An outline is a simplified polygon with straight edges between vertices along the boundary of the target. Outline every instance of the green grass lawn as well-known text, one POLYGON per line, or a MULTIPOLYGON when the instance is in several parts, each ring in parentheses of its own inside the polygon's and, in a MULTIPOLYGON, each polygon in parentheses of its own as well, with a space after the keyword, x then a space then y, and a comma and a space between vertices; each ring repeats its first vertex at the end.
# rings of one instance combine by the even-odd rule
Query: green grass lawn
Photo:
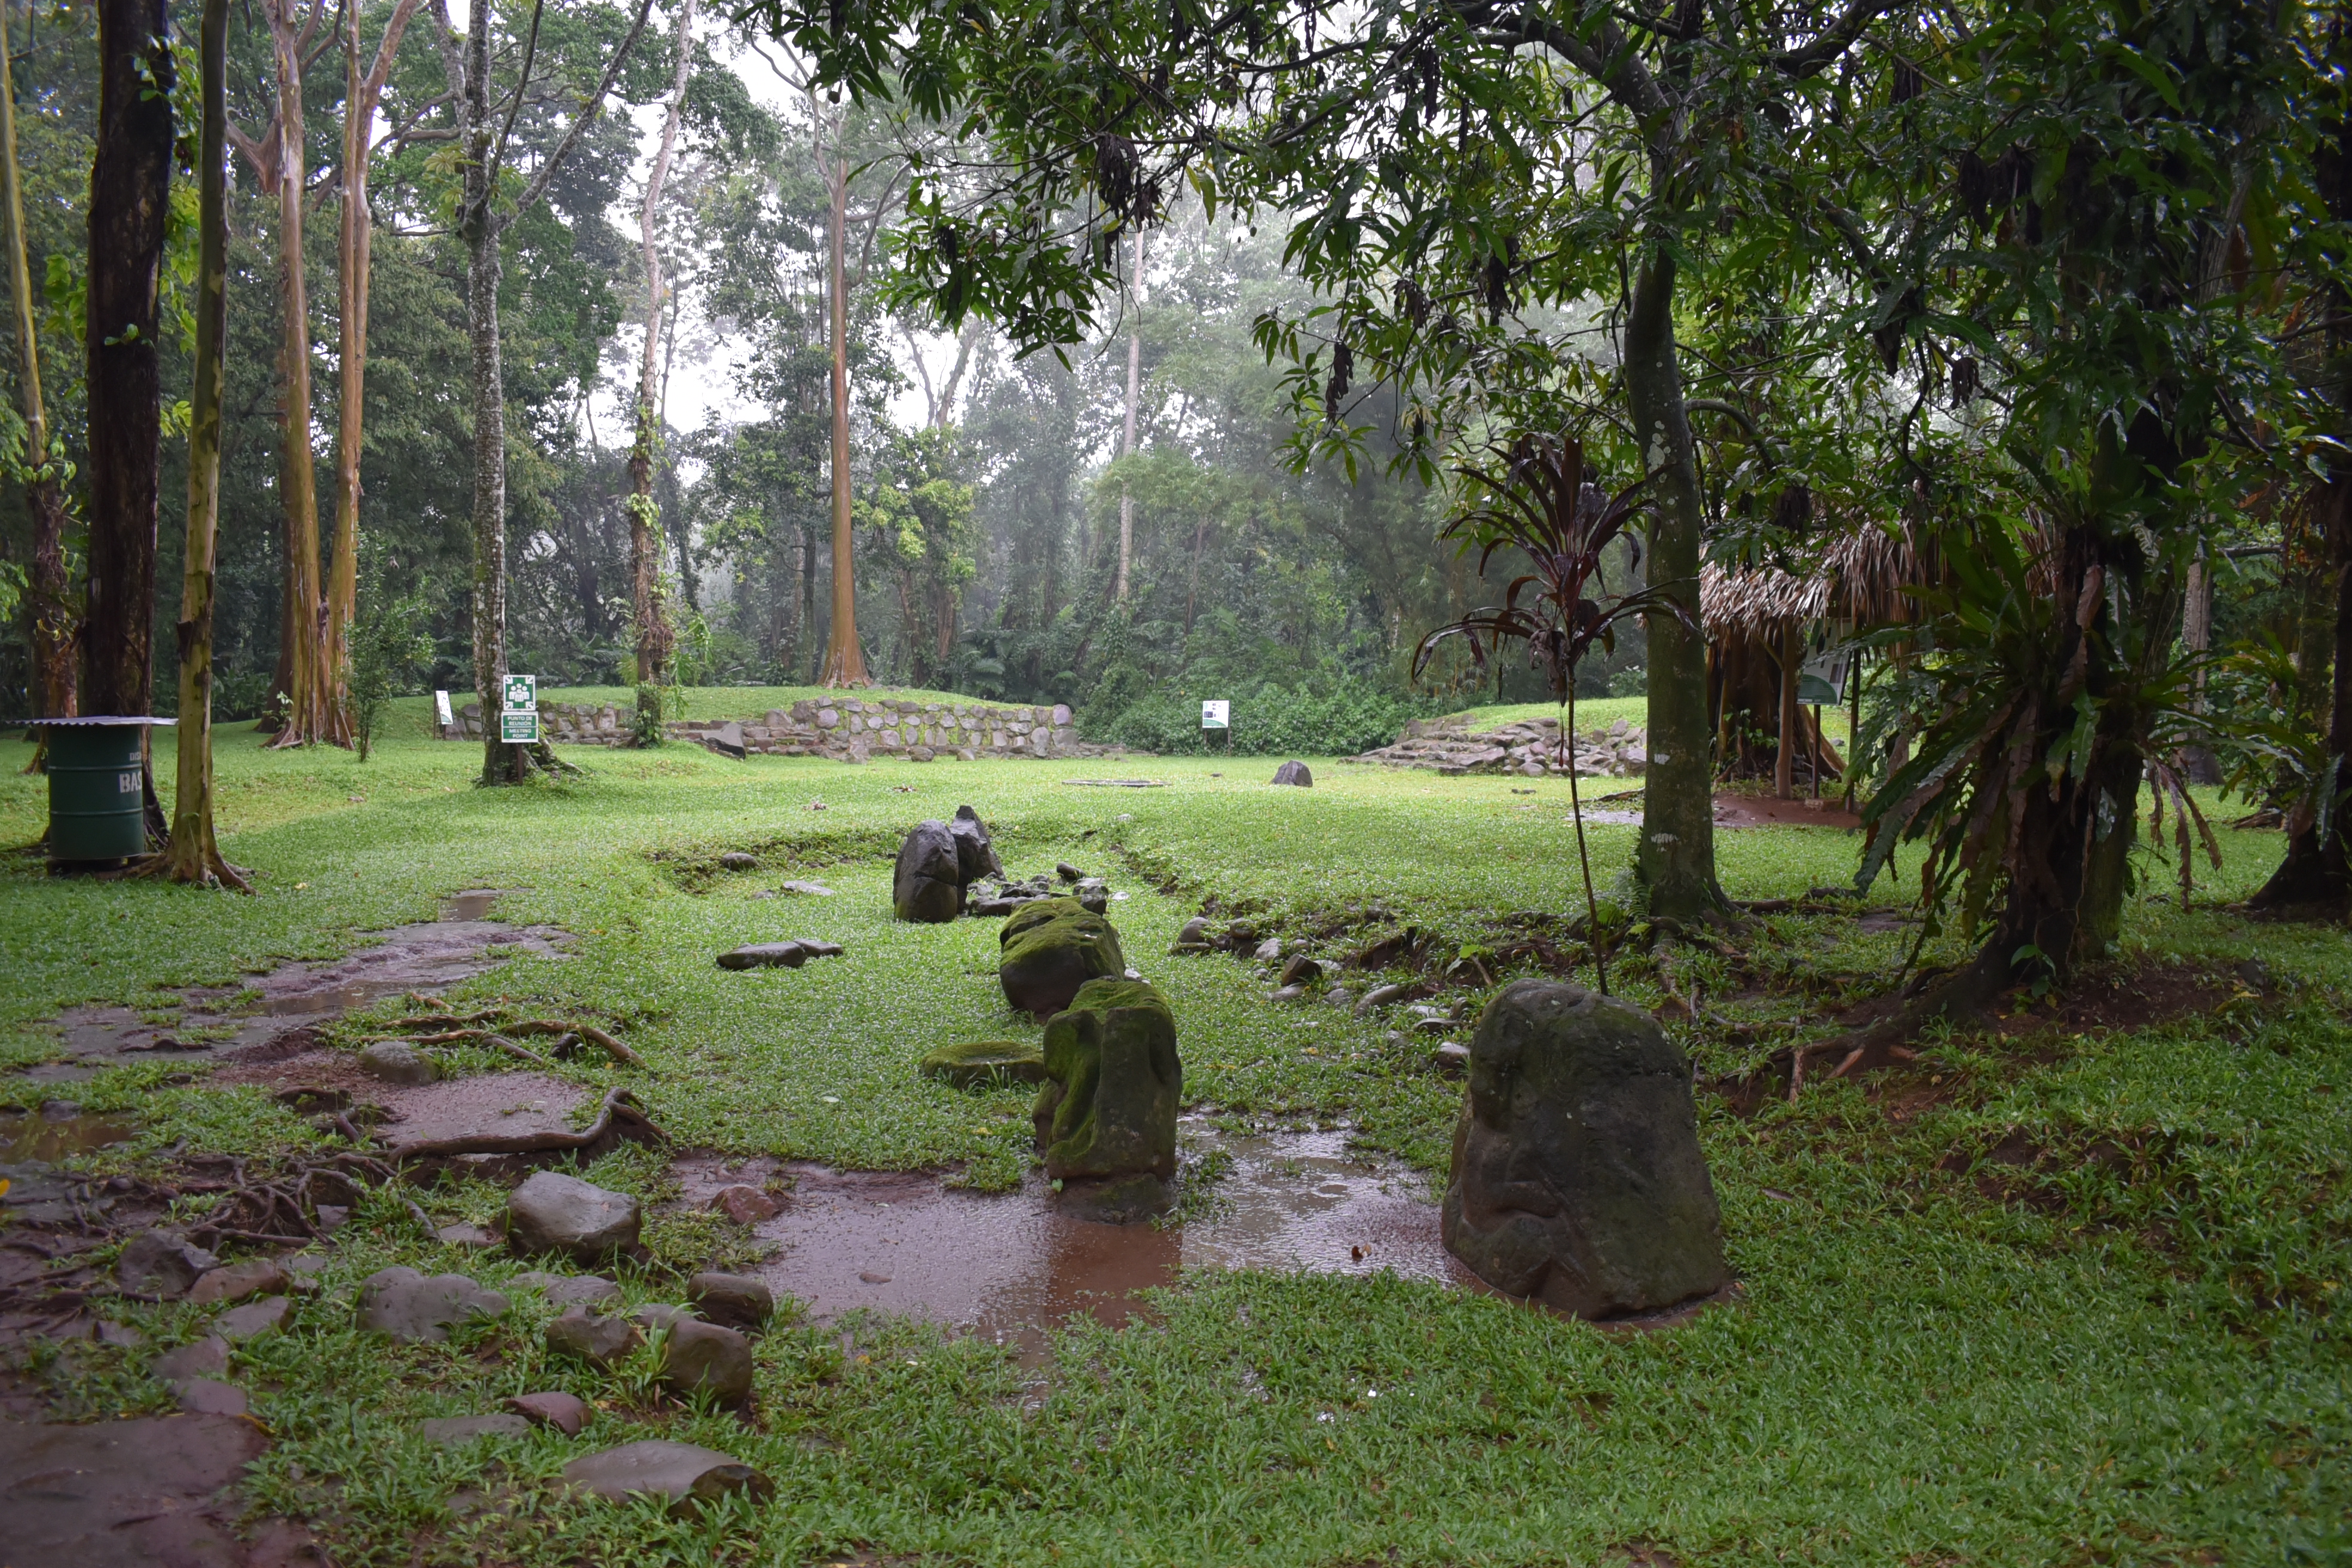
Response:
MULTIPOLYGON (((250 1483, 256 1507, 310 1517, 342 1563, 1160 1564, 1599 1564, 1646 1542, 1686 1563, 2230 1564, 2352 1562, 2352 1428, 2342 1287, 2352 1278, 2352 955, 2340 931, 2254 925, 2226 910, 2276 863, 2278 836, 2223 832, 2226 863, 2182 912, 2158 865, 2126 921, 2126 963, 2265 962, 2277 984, 2158 1026, 1932 1041, 1913 1071, 1739 1114, 1710 1093, 1699 1111, 1744 1300, 1668 1332, 1625 1338, 1423 1282, 1247 1274, 1190 1278, 1147 1325, 1070 1328, 1044 1382, 996 1348, 908 1322, 779 1329, 763 1339, 755 1419, 659 1405, 633 1368, 605 1378, 546 1362, 530 1310, 445 1346, 390 1347, 357 1337, 334 1294, 389 1262, 502 1279, 526 1265, 423 1247, 389 1198, 364 1208, 294 1331, 241 1350, 240 1375, 276 1442, 250 1483), (735 1452, 774 1479, 776 1499, 686 1520, 561 1500, 547 1483, 589 1437, 444 1452, 412 1426, 550 1385, 608 1402, 593 1438, 669 1435, 735 1452)), ((0 1060, 41 1060, 55 1010, 338 952, 467 887, 518 889, 500 914, 575 932, 574 958, 518 961, 452 994, 500 994, 616 1016, 650 1070, 565 1069, 587 1085, 629 1082, 679 1143, 880 1168, 941 1167, 984 1189, 1015 1183, 1026 1158, 1022 1095, 956 1092, 915 1077, 913 1062, 938 1043, 1019 1034, 994 983, 995 922, 902 928, 888 919, 889 858, 908 824, 972 804, 1017 873, 1074 859, 1130 895, 1111 909, 1129 956, 1176 1008, 1190 1101, 1255 1120, 1336 1120, 1441 1179, 1461 1089, 1375 1021, 1271 1005, 1246 963, 1166 952, 1205 896, 1297 941, 1371 904, 1474 953, 1499 944, 1514 911, 1566 911, 1580 896, 1564 781, 1454 778, 1318 762, 1311 792, 1266 788, 1276 758, 916 764, 573 750, 585 777, 497 793, 471 788, 478 749, 424 739, 425 704, 407 701, 378 755, 266 753, 241 726, 221 732, 221 813, 228 857, 259 873, 256 898, 45 877, 28 856, 0 867, 0 1060), (808 934, 849 952, 797 971, 719 973, 711 955, 739 942, 808 934), (837 898, 753 900, 784 876, 823 879, 837 898), (1157 791, 1067 787, 1109 771, 1168 781, 1157 791), (759 852, 759 873, 716 872, 728 848, 759 852)), ((1727 955, 1680 955, 1675 978, 1743 1028, 1674 1026, 1706 1076, 1736 1071, 1894 983, 1913 928, 1864 932, 1843 913, 1761 917, 1727 955)), ((116 1069, 76 1092, 143 1119, 140 1140, 98 1158, 132 1164, 173 1145, 264 1155, 316 1135, 256 1093, 169 1083, 179 1062, 116 1069)), ((1722 834, 1720 870, 1734 898, 1781 897, 1851 878, 1857 840, 1821 827, 1722 834)), ((140 1353, 92 1347, 36 1358, 76 1415, 168 1409, 140 1353)), ((0 843, 39 832, 44 787, 16 742, 0 744, 0 843)), ((675 1219, 653 1237, 666 1266, 696 1266, 730 1245, 714 1222, 675 1219)), ((631 1148, 590 1169, 606 1184, 659 1194, 659 1162, 631 1148)), ((162 1344, 200 1332, 200 1310, 167 1305, 129 1314, 162 1344)), ((694 693, 692 713, 748 713, 804 693, 694 693)), ((1589 830, 1603 885, 1631 859, 1634 827, 1589 830)), ((487 1214, 497 1192, 474 1186, 433 1194, 440 1214, 487 1214)), ((1612 976, 1645 1004, 1661 997, 1649 961, 1630 956, 1612 976)), ((660 1268, 626 1281, 637 1299, 677 1299, 660 1268)), ((1909 862, 1875 907, 1913 894, 1909 862)))

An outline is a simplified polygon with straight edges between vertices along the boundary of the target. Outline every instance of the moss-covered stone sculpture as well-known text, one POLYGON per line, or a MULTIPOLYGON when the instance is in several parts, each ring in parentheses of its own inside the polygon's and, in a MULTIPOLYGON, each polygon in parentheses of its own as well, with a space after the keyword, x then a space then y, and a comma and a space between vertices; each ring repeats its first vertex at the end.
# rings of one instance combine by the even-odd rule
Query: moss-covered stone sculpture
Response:
POLYGON ((960 1043, 939 1047, 920 1058, 920 1075, 940 1079, 961 1089, 1015 1081, 1039 1084, 1046 1076, 1044 1058, 1037 1047, 1013 1041, 982 1041, 960 1043))
POLYGON ((1172 1014, 1164 999, 1146 982, 1095 978, 1079 989, 1070 1006, 1047 1022, 1044 1040, 1045 1080, 1032 1112, 1048 1177, 1066 1184, 1066 1195, 1087 1202, 1108 1218, 1139 1217, 1165 1205, 1167 1183, 1175 1173, 1176 1121, 1183 1079, 1172 1014))
POLYGON ((1123 977, 1127 964, 1116 931, 1105 916, 1088 911, 1074 897, 1034 900, 1010 914, 1001 932, 1000 982, 1010 1005, 1042 1019, 1071 1005, 1080 988, 1093 979, 1123 977))
POLYGON ((1440 1231, 1448 1248, 1496 1289, 1582 1317, 1605 1318, 1654 1310, 1714 1293, 1728 1284, 1717 1202, 1696 1135, 1691 1067, 1653 1019, 1625 1003, 1558 982, 1525 979, 1507 986, 1487 1005, 1469 1050, 1467 1102, 1456 1128, 1440 1231))

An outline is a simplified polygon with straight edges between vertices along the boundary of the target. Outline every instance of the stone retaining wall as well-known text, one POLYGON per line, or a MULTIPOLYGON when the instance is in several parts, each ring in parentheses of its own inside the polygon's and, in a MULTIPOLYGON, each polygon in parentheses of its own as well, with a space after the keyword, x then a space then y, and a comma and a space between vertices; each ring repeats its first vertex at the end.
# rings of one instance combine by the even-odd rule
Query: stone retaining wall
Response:
MULTIPOLYGON (((925 762, 940 757, 1069 758, 1125 754, 1125 748, 1090 745, 1077 741, 1070 707, 921 703, 905 700, 805 700, 752 720, 674 721, 663 726, 668 738, 730 755, 820 756, 848 762, 884 754, 925 762)), ((541 734, 557 745, 632 745, 632 720, 616 706, 541 703, 541 734)), ((480 703, 466 703, 444 738, 478 741, 482 736, 480 703)))
POLYGON ((743 721, 677 721, 666 726, 667 734, 730 754, 820 756, 849 762, 884 754, 924 763, 938 757, 1016 757, 1048 758, 1118 754, 1120 749, 1087 745, 1078 741, 1067 705, 1001 707, 969 703, 941 704, 883 699, 843 699, 797 701, 790 710, 770 710, 761 720, 743 721))
MULTIPOLYGON (((542 735, 552 743, 571 745, 627 746, 632 743, 630 722, 613 703, 599 706, 543 702, 539 705, 542 735)), ((467 703, 457 712, 457 722, 446 730, 443 739, 481 740, 481 707, 478 701, 467 703)))

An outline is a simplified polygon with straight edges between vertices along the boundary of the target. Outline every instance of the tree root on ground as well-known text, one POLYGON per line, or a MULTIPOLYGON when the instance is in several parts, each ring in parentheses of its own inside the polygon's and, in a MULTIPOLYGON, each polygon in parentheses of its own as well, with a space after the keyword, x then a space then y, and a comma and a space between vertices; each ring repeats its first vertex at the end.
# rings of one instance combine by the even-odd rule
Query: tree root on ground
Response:
POLYGON ((484 1134, 430 1141, 398 1148, 394 1157, 399 1163, 475 1154, 519 1154, 552 1153, 585 1150, 611 1136, 658 1145, 669 1143, 668 1136, 653 1122, 628 1089, 616 1088, 604 1094, 597 1115, 589 1126, 576 1132, 542 1132, 521 1134, 484 1134))

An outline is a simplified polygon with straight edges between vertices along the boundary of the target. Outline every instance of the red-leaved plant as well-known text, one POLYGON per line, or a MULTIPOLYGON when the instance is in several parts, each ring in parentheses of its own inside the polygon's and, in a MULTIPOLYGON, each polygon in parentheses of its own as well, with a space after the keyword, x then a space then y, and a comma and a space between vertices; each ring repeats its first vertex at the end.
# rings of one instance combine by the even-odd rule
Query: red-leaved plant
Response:
POLYGON ((1578 666, 1594 645, 1613 650, 1615 625, 1632 616, 1669 615, 1696 634, 1687 608, 1658 587, 1610 594, 1603 566, 1604 551, 1622 537, 1631 549, 1630 573, 1640 570, 1642 541, 1630 526, 1639 514, 1634 500, 1650 481, 1646 477, 1612 496, 1604 491, 1579 438, 1528 434, 1488 448, 1490 463, 1456 468, 1466 487, 1465 504, 1438 535, 1456 542, 1463 554, 1478 548, 1481 578, 1497 552, 1513 548, 1526 554, 1534 569, 1510 581, 1501 605, 1482 606, 1423 637, 1414 654, 1412 675, 1418 679, 1437 650, 1451 638, 1465 638, 1478 668, 1509 639, 1528 643, 1530 666, 1543 670, 1562 713, 1559 757, 1567 772, 1598 985, 1608 991, 1596 904, 1574 768, 1575 678, 1578 666))

